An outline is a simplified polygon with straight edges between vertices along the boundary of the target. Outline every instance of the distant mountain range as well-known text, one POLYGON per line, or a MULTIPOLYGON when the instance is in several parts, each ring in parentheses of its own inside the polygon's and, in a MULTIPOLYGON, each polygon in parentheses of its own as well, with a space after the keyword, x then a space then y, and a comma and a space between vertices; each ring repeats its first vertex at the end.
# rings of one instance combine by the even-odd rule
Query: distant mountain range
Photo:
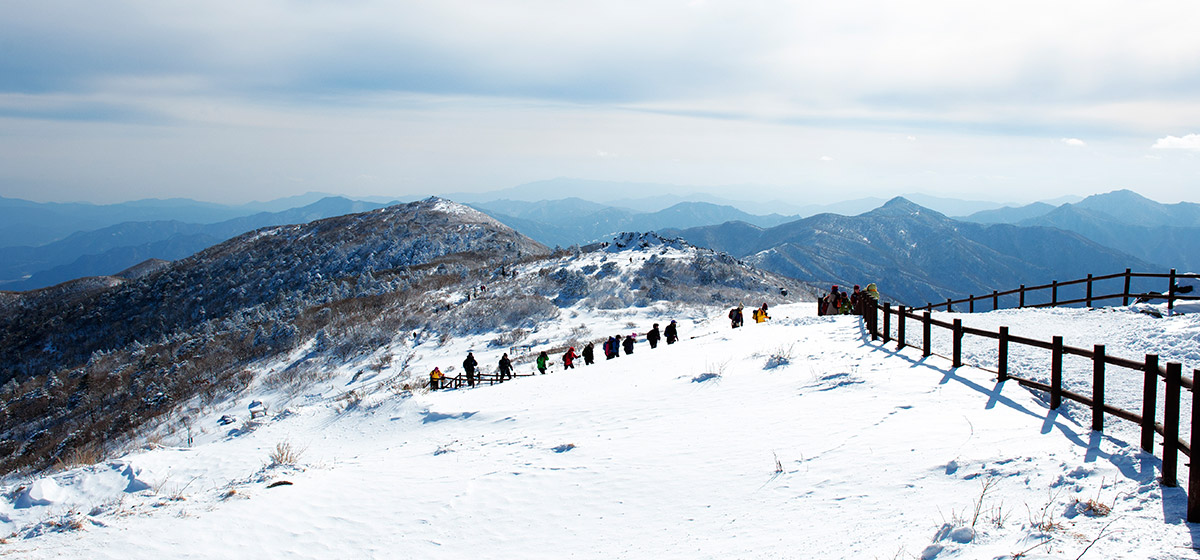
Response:
POLYGON ((1039 204, 976 213, 964 219, 982 223, 1005 223, 1023 226, 1046 226, 1074 232, 1100 244, 1125 252, 1157 265, 1160 269, 1177 268, 1181 272, 1200 272, 1200 204, 1185 202, 1174 204, 1162 204, 1128 190, 1120 190, 1091 196, 1077 203, 1055 207, 1039 204))
POLYGON ((725 251, 763 269, 796 278, 843 286, 873 282, 893 301, 917 305, 1011 289, 1020 285, 1081 278, 1090 273, 1101 274, 1121 271, 1128 267, 1140 270, 1160 270, 1158 266, 1083 238, 1077 234, 1049 227, 1000 224, 987 225, 957 221, 899 197, 872 211, 856 216, 823 214, 765 229, 744 222, 662 232, 680 235, 691 243, 725 251))
MULTIPOLYGON (((886 202, 885 198, 870 197, 820 203, 798 204, 772 199, 758 200, 739 198, 738 194, 760 190, 757 186, 730 185, 723 187, 705 187, 705 191, 723 191, 730 194, 725 197, 708 194, 697 187, 665 184, 606 181, 564 178, 527 183, 508 188, 479 193, 449 193, 441 196, 469 204, 478 204, 504 200, 529 203, 561 199, 567 195, 601 205, 647 213, 654 213, 684 202, 702 202, 719 206, 730 206, 748 214, 759 215, 783 214, 801 218, 823 213, 854 215, 874 209, 886 202)), ((905 193, 904 197, 924 206, 952 216, 959 216, 1002 207, 1001 203, 940 197, 916 193, 905 193)), ((1056 204, 1079 201, 1080 197, 1065 197, 1057 201, 1046 201, 1056 204)))
MULTIPOLYGON (((0 231, 13 232, 0 243, 0 290, 30 290, 86 276, 114 275, 147 259, 177 260, 232 237, 261 227, 304 222, 386 206, 381 199, 366 202, 311 193, 294 197, 233 207, 179 199, 136 201, 119 205, 42 204, 0 197, 0 231), (13 239, 44 238, 52 233, 59 236, 50 243, 12 246, 13 239)), ((566 247, 607 239, 622 231, 685 231, 694 244, 719 248, 744 258, 761 251, 774 250, 769 268, 805 279, 846 278, 833 264, 821 265, 822 257, 802 258, 794 247, 763 246, 761 230, 796 231, 823 225, 816 217, 838 215, 842 218, 870 215, 886 201, 869 197, 832 204, 796 206, 770 201, 748 202, 684 193, 688 187, 564 179, 553 179, 487 193, 461 194, 476 208, 544 245, 566 247), (576 197, 527 200, 534 197, 558 195, 565 192, 580 194, 576 197), (748 207, 764 210, 760 215, 746 211, 748 207)), ((1024 229, 992 228, 1029 244, 1057 237, 1055 233, 1030 234, 1027 228, 1052 228, 1073 233, 1139 259, 1116 270, 1144 263, 1153 270, 1200 271, 1200 212, 1196 203, 1160 204, 1127 190, 1065 201, 1041 202, 1019 207, 998 207, 993 203, 913 195, 903 198, 940 216, 966 214, 961 223, 1017 226, 1024 229)), ((988 283, 968 282, 957 288, 954 282, 928 280, 929 289, 905 292, 905 297, 918 300, 949 288, 947 297, 988 283)), ((1026 269, 1031 273, 1058 269, 1039 265, 1026 269)), ((1000 275, 992 283, 1009 288, 1000 275)), ((1096 267, 1087 272, 1110 272, 1096 267)), ((925 280, 912 279, 913 286, 925 280)))
POLYGON ((76 232, 60 240, 41 246, 0 247, 0 290, 22 291, 44 287, 80 277, 110 275, 151 258, 170 260, 180 259, 240 234, 267 226, 306 223, 314 220, 380 208, 383 204, 354 201, 338 197, 327 197, 301 207, 275 212, 262 212, 209 224, 189 223, 176 220, 135 221, 121 223, 90 231, 76 232))
POLYGON ((570 198, 560 200, 533 202, 502 200, 472 205, 509 226, 548 246, 561 246, 582 245, 598 240, 610 238, 617 233, 625 231, 652 231, 669 228, 682 228, 735 221, 741 221, 767 227, 791 221, 796 218, 777 214, 763 216, 751 215, 733 207, 701 202, 682 202, 662 210, 647 213, 603 205, 578 198, 570 198))

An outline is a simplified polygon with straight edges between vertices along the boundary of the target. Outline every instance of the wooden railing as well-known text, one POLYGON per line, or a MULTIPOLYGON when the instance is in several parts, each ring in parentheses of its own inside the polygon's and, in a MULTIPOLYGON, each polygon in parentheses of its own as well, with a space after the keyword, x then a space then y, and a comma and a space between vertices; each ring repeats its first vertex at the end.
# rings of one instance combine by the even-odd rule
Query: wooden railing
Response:
MULTIPOLYGON (((963 366, 962 341, 968 335, 996 340, 998 346, 996 370, 998 381, 1012 380, 1024 386, 1048 393, 1051 409, 1058 409, 1064 399, 1080 403, 1092 409, 1092 430, 1102 431, 1106 414, 1138 424, 1141 428, 1141 448, 1153 455, 1155 435, 1162 436, 1162 485, 1171 487, 1178 486, 1178 453, 1182 452, 1191 459, 1193 446, 1200 431, 1200 392, 1194 388, 1195 379, 1200 378, 1200 369, 1194 370, 1192 379, 1182 376, 1182 364, 1174 362, 1161 366, 1157 355, 1148 354, 1140 361, 1108 355, 1104 345, 1095 345, 1090 349, 1065 346, 1061 336, 1054 336, 1050 342, 1012 335, 1007 327, 1001 326, 997 332, 963 326, 961 318, 948 322, 934 319, 930 310, 924 308, 919 315, 901 305, 894 310, 889 302, 867 310, 864 322, 874 341, 882 336, 884 344, 896 340, 898 350, 913 345, 907 343, 906 328, 909 321, 918 321, 921 329, 921 349, 923 357, 932 355, 932 327, 950 330, 951 337, 950 356, 938 355, 950 359, 954 368, 963 366), (1138 371, 1143 374, 1142 408, 1140 412, 1129 411, 1106 403, 1104 387, 1108 365, 1138 371), (1050 350, 1050 383, 1046 384, 1014 374, 1009 367, 1009 347, 1015 344, 1050 350), (1093 365, 1092 395, 1083 395, 1063 388, 1063 359, 1067 354, 1090 359, 1093 365), (1180 438, 1180 405, 1183 388, 1192 392, 1191 434, 1189 443, 1180 438), (1156 422, 1156 405, 1160 379, 1164 389, 1163 422, 1156 422), (883 316, 880 329, 879 312, 883 316), (895 335, 891 328, 895 320, 895 335)), ((1189 464, 1187 522, 1200 522, 1200 460, 1190 460, 1189 464)))
POLYGON ((975 313, 976 303, 991 305, 980 309, 986 311, 1001 309, 1001 297, 1011 301, 1011 296, 1016 296, 1015 305, 1004 306, 1010 308, 1067 306, 1082 304, 1090 308, 1098 302, 1121 299, 1123 306, 1137 300, 1167 300, 1168 313, 1172 312, 1176 301, 1200 300, 1200 294, 1183 295, 1177 292, 1177 282, 1181 279, 1200 279, 1200 274, 1178 274, 1174 268, 1168 273, 1136 273, 1127 268, 1123 273, 1095 276, 1089 274, 1087 278, 1064 282, 1053 281, 1049 284, 1028 287, 1023 284, 1017 289, 977 296, 973 295, 960 299, 948 299, 943 303, 929 303, 920 307, 913 307, 913 311, 943 309, 947 311, 954 311, 954 306, 967 305, 967 312, 975 313), (1138 279, 1167 279, 1164 292, 1138 292, 1132 288, 1132 282, 1138 279), (1123 290, 1114 293, 1094 294, 1095 285, 1117 279, 1123 279, 1123 290), (1083 288, 1083 293, 1079 296, 1060 299, 1059 289, 1076 286, 1083 288), (1040 294, 1049 291, 1049 298, 1040 302, 1030 302, 1029 294, 1040 294))

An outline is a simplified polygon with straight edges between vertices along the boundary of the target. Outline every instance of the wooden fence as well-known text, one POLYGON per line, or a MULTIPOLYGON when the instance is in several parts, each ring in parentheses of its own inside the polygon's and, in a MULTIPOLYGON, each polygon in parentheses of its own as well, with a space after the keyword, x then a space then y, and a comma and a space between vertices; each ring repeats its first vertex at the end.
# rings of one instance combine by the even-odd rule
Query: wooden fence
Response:
MULTIPOLYGON (((1140 362, 1107 354, 1104 345, 1096 345, 1091 349, 1064 346, 1062 336, 1054 336, 1050 342, 1011 335, 1007 327, 1002 326, 995 332, 963 326, 961 318, 946 322, 934 319, 928 308, 919 315, 901 305, 894 310, 888 302, 867 311, 866 324, 873 340, 881 336, 885 344, 895 340, 898 350, 910 345, 906 341, 906 325, 911 321, 917 321, 922 329, 922 356, 932 356, 931 333, 933 326, 951 331, 951 355, 947 357, 955 368, 962 366, 962 340, 967 335, 994 339, 998 345, 998 357, 995 366, 999 381, 1013 380, 1024 386, 1049 393, 1051 410, 1059 408, 1064 398, 1090 407, 1092 411, 1092 430, 1102 431, 1106 414, 1141 425, 1141 448, 1153 455, 1155 434, 1162 437, 1162 485, 1173 487, 1178 485, 1178 453, 1182 452, 1191 459, 1193 446, 1200 431, 1200 392, 1194 389, 1194 380, 1200 376, 1200 370, 1194 370, 1192 379, 1182 376, 1182 364, 1174 362, 1161 366, 1157 355, 1149 354, 1140 362), (1106 404, 1104 395, 1105 377, 1108 365, 1142 372, 1144 380, 1142 410, 1137 413, 1106 404), (1008 362, 1009 348, 1015 344, 1050 350, 1050 385, 1018 376, 1010 371, 1008 362), (1091 360, 1093 364, 1092 396, 1082 395, 1063 388, 1063 359, 1064 355, 1075 355, 1091 360), (1180 439, 1180 404, 1182 389, 1192 391, 1191 443, 1180 439), (1156 422, 1156 405, 1160 379, 1166 390, 1162 423, 1156 422), (877 318, 878 312, 882 312, 882 329, 877 318), (895 337, 891 329, 895 321, 895 337)), ((1189 461, 1187 522, 1200 522, 1200 461, 1189 461)))
POLYGON ((1200 294, 1185 294, 1177 292, 1177 282, 1181 279, 1200 279, 1200 274, 1178 274, 1174 268, 1168 273, 1136 273, 1127 268, 1123 273, 1095 276, 1089 274, 1087 278, 1065 282, 1054 281, 1049 284, 1027 287, 1023 284, 1017 289, 1002 292, 994 291, 990 294, 979 296, 974 295, 958 300, 948 299, 943 303, 928 303, 924 306, 912 308, 911 311, 934 310, 942 308, 947 311, 954 311, 954 305, 967 305, 967 312, 974 313, 977 304, 990 304, 990 308, 980 307, 985 311, 1001 309, 1001 298, 1011 299, 1016 296, 1016 304, 1005 306, 1011 308, 1067 306, 1083 304, 1090 308, 1097 302, 1121 299, 1123 306, 1137 300, 1167 300, 1169 314, 1174 309, 1175 301, 1200 300, 1200 294), (1166 279, 1167 283, 1163 292, 1139 292, 1133 289, 1132 283, 1140 279, 1166 279), (1095 287, 1099 284, 1109 284, 1114 280, 1123 280, 1123 288, 1120 292, 1095 294, 1095 287), (1084 290, 1080 296, 1060 299, 1060 289, 1078 287, 1084 290), (1047 290, 1050 297, 1039 303, 1029 302, 1031 294, 1044 294, 1047 290))

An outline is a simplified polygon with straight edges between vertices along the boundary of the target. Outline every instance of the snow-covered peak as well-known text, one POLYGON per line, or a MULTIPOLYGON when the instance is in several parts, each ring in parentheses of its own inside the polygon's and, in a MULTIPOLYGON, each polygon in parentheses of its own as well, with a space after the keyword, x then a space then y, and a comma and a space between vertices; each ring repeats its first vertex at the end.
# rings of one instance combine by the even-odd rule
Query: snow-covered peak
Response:
POLYGON ((645 249, 665 247, 679 249, 685 249, 691 247, 683 238, 665 238, 654 232, 641 233, 637 232, 623 232, 618 234, 609 242, 605 250, 609 252, 619 252, 631 249, 645 249))

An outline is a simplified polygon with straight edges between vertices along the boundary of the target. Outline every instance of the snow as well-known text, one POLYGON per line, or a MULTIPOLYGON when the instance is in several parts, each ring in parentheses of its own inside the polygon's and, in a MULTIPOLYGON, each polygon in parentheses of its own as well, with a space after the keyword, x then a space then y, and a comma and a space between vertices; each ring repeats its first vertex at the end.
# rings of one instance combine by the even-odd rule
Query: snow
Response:
MULTIPOLYGON (((5 480, 0 522, 5 538, 0 554, 18 558, 564 558, 1014 558, 1196 558, 1200 535, 1183 521, 1187 491, 1158 485, 1160 461, 1130 443, 1112 418, 1113 433, 1092 433, 1086 416, 1048 411, 1042 397, 971 366, 953 370, 945 359, 869 340, 855 317, 814 317, 811 301, 772 307, 772 321, 731 330, 721 308, 670 316, 663 306, 602 312, 577 309, 532 334, 548 348, 588 327, 591 339, 679 320, 681 342, 652 349, 640 340, 633 355, 534 376, 499 385, 430 393, 388 381, 423 377, 432 367, 459 364, 469 348, 490 369, 504 350, 487 348, 495 333, 445 342, 400 340, 379 352, 396 356, 384 370, 361 373, 379 354, 316 377, 308 387, 268 390, 261 386, 193 415, 190 448, 180 431, 116 459, 31 480, 5 480), (267 405, 269 415, 249 421, 246 406, 257 399, 267 405), (274 464, 282 449, 299 456, 294 464, 274 464), (241 415, 236 425, 218 425, 224 414, 241 415)), ((1198 322, 1187 315, 1159 319, 1126 311, 1020 310, 962 316, 970 325, 1003 324, 1024 335, 1063 334, 1069 344, 1109 343, 1109 352, 1135 358, 1148 348, 1196 367, 1198 322)), ((261 366, 260 378, 303 354, 261 366)), ((981 346, 969 356, 987 358, 981 346)))

